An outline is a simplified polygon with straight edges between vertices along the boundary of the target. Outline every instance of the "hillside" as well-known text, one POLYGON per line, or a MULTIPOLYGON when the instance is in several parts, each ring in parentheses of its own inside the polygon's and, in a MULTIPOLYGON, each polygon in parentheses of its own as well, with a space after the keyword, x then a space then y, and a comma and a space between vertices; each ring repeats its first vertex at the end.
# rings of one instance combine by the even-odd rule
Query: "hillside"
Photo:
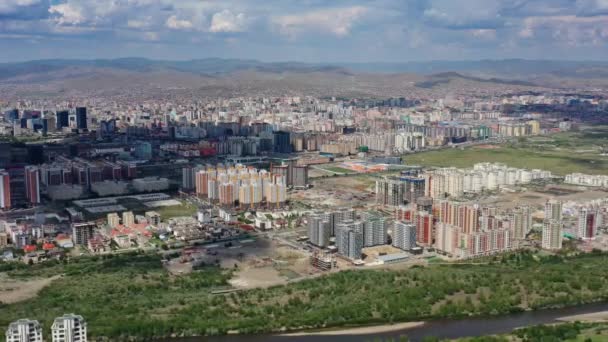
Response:
MULTIPOLYGON (((386 97, 395 96, 418 97, 440 97, 448 95, 494 95, 579 87, 584 86, 582 90, 608 87, 606 78, 585 78, 560 76, 552 69, 544 68, 552 72, 531 74, 526 78, 516 79, 511 75, 503 78, 493 75, 480 76, 488 67, 488 63, 480 62, 478 71, 472 71, 472 64, 445 63, 443 67, 461 68, 466 70, 444 70, 431 74, 404 72, 386 73, 356 69, 347 69, 348 65, 328 65, 293 62, 268 63, 251 60, 206 59, 186 61, 158 61, 139 58, 128 58, 112 60, 47 60, 0 64, 0 90, 6 98, 43 96, 47 97, 116 96, 141 96, 145 97, 172 96, 303 95, 361 97, 386 97)), ((589 70, 594 70, 600 74, 603 66, 598 64, 578 72, 586 76, 589 70)), ((514 74, 531 66, 523 62, 520 69, 513 67, 514 74)), ((502 73, 506 67, 497 62, 496 74, 502 73)), ((571 64, 579 68, 580 64, 571 64)))

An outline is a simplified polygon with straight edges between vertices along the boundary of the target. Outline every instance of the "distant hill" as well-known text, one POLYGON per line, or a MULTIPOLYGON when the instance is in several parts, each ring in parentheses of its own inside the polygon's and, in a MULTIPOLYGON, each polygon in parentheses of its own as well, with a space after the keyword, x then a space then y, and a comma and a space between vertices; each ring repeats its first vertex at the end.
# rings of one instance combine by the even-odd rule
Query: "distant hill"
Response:
POLYGON ((532 76, 551 75, 562 77, 593 77, 598 78, 605 77, 608 73, 608 61, 567 61, 545 60, 506 59, 501 60, 457 61, 439 61, 392 63, 343 63, 339 65, 354 71, 391 73, 405 72, 428 75, 446 72, 455 72, 479 75, 493 75, 504 78, 522 78, 527 79, 532 76))
POLYGON ((533 87, 537 86, 535 83, 531 82, 515 80, 508 80, 496 78, 485 79, 478 77, 467 76, 460 74, 456 72, 444 72, 440 73, 431 75, 425 80, 421 82, 415 83, 416 87, 423 88, 432 88, 435 86, 442 84, 446 84, 455 79, 460 79, 484 83, 489 83, 509 85, 528 86, 533 87))
POLYGON ((489 78, 493 77, 508 79, 528 79, 533 76, 548 75, 563 77, 586 78, 604 78, 608 76, 608 62, 598 61, 564 61, 509 59, 501 60, 459 61, 443 61, 388 63, 319 63, 285 62, 264 62, 246 59, 231 59, 211 58, 182 61, 154 60, 143 58, 123 58, 119 59, 73 60, 66 59, 40 60, 11 63, 0 63, 0 80, 30 73, 46 72, 60 70, 70 67, 85 67, 110 68, 143 72, 166 70, 194 73, 204 75, 221 75, 243 70, 280 73, 285 72, 337 72, 346 74, 355 73, 409 73, 427 75, 440 75, 447 72, 454 72, 471 76, 489 78))
POLYGON ((121 59, 71 60, 60 59, 31 61, 16 63, 0 63, 0 91, 5 97, 62 96, 138 96, 143 97, 182 96, 283 95, 289 94, 300 95, 366 97, 386 98, 393 96, 406 96, 439 97, 449 95, 467 95, 472 93, 505 94, 553 89, 566 89, 587 90, 608 89, 608 62, 575 62, 510 60, 496 61, 388 63, 350 64, 346 63, 322 64, 291 62, 265 62, 249 60, 211 58, 185 61, 168 61, 139 58, 123 58, 121 59))
POLYGON ((13 63, 0 63, 0 80, 35 73, 52 72, 76 67, 85 68, 108 68, 139 72, 147 72, 169 70, 192 73, 203 75, 221 75, 246 70, 277 73, 286 72, 334 72, 349 73, 346 69, 338 66, 310 64, 295 62, 285 62, 269 63, 252 60, 225 59, 213 58, 184 61, 173 61, 153 60, 142 58, 124 58, 120 59, 74 60, 61 59, 49 60, 41 60, 13 63))

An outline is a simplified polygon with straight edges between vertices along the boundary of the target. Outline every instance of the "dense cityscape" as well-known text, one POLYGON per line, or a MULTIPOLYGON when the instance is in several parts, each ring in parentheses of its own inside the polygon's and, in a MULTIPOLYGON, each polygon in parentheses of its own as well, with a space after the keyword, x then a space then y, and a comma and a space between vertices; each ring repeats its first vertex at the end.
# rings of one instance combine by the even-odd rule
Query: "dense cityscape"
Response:
MULTIPOLYGON (((219 34, 236 50, 248 29, 266 30, 261 14, 250 17, 206 0, 204 10, 171 1, 107 3, 108 9, 71 1, 11 1, 0 5, 0 44, 24 37, 13 20, 55 24, 55 33, 35 33, 36 44, 47 46, 29 60, 14 57, 21 45, 0 58, 0 338, 8 342, 177 341, 432 341, 487 342, 608 341, 608 127, 607 62, 569 62, 584 57, 577 52, 545 47, 566 54, 555 58, 512 45, 514 50, 532 59, 506 59, 500 54, 515 41, 488 48, 518 25, 517 39, 567 35, 572 42, 586 41, 571 28, 583 24, 585 34, 595 31, 590 56, 602 56, 601 40, 607 36, 596 21, 606 16, 598 1, 550 4, 543 0, 507 5, 497 0, 495 13, 483 3, 474 5, 493 15, 468 23, 476 11, 459 18, 455 7, 438 10, 439 2, 409 2, 406 10, 391 1, 374 1, 360 6, 328 8, 316 2, 294 5, 295 14, 271 17, 270 30, 247 43, 254 44, 276 29, 286 42, 272 42, 291 58, 304 50, 302 62, 262 62, 244 57, 194 59, 200 33, 211 46, 219 34), (385 49, 418 29, 396 23, 417 20, 415 13, 401 19, 399 12, 419 11, 430 36, 439 27, 484 40, 471 50, 446 43, 449 35, 433 38, 437 45, 427 48, 430 62, 393 61, 400 48, 385 49), (382 18, 398 26, 382 34, 383 45, 368 45, 351 42, 363 14, 371 14, 367 28, 382 26, 382 18), (79 60, 65 54, 62 39, 92 47, 79 29, 86 29, 92 41, 111 48, 79 60), (341 56, 341 50, 360 53, 361 62, 325 63, 325 56, 341 56), (158 51, 166 38, 183 57, 170 60, 158 51), (132 50, 137 34, 144 33, 149 50, 132 50), (300 46, 305 30, 321 36, 300 46), (97 30, 125 30, 116 36, 97 36, 97 30), (463 52, 451 61, 433 51, 463 52), (128 50, 111 54, 112 43, 128 50), (127 53, 147 58, 113 58, 127 53), (375 63, 373 52, 390 62, 375 63), (156 19, 166 31, 154 32, 156 19), (502 22, 497 28, 485 27, 495 20, 502 22), (337 45, 327 50, 324 38, 337 45)), ((230 49, 214 47, 224 55, 235 57, 230 49)))
MULTIPOLYGON (((132 104, 130 108, 43 103, 24 101, 4 103, 3 129, 8 140, 2 144, 0 245, 4 262, 32 264, 133 251, 162 252, 164 267, 173 275, 189 274, 202 265, 213 264, 241 270, 231 282, 235 289, 284 284, 324 273, 363 267, 380 268, 388 264, 405 268, 426 263, 449 262, 525 250, 558 253, 564 248, 586 251, 607 249, 605 226, 608 204, 604 197, 605 176, 579 173, 558 174, 532 166, 520 168, 497 162, 479 162, 468 168, 419 165, 408 160, 430 153, 468 149, 491 151, 501 145, 532 143, 593 130, 572 114, 570 108, 584 103, 593 113, 607 110, 608 100, 524 95, 490 101, 463 101, 391 99, 372 104, 358 105, 359 99, 343 100, 302 97, 224 99, 177 108, 167 104, 148 108, 132 104), (531 104, 544 107, 543 111, 531 110, 531 104)), ((36 321, 16 321, 7 332, 39 331, 36 321)))

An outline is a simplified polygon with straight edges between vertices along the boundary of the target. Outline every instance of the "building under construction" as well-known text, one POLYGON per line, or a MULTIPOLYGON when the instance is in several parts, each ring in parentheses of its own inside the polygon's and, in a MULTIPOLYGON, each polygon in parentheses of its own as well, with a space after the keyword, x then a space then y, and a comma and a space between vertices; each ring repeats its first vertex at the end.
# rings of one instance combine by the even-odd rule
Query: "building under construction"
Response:
POLYGON ((337 267, 336 257, 333 254, 317 250, 313 252, 310 258, 310 262, 312 266, 323 271, 328 271, 333 269, 337 267))

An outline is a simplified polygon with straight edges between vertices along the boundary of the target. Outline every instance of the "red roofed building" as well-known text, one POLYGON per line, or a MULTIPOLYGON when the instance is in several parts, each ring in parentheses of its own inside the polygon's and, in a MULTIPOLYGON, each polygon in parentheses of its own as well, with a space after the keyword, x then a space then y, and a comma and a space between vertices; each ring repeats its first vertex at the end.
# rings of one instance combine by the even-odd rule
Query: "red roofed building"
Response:
POLYGON ((47 242, 48 243, 44 243, 42 247, 45 251, 51 250, 55 248, 55 245, 53 243, 47 242))
POLYGON ((33 252, 37 250, 37 246, 35 245, 25 245, 23 249, 24 251, 24 252, 28 253, 33 252))

